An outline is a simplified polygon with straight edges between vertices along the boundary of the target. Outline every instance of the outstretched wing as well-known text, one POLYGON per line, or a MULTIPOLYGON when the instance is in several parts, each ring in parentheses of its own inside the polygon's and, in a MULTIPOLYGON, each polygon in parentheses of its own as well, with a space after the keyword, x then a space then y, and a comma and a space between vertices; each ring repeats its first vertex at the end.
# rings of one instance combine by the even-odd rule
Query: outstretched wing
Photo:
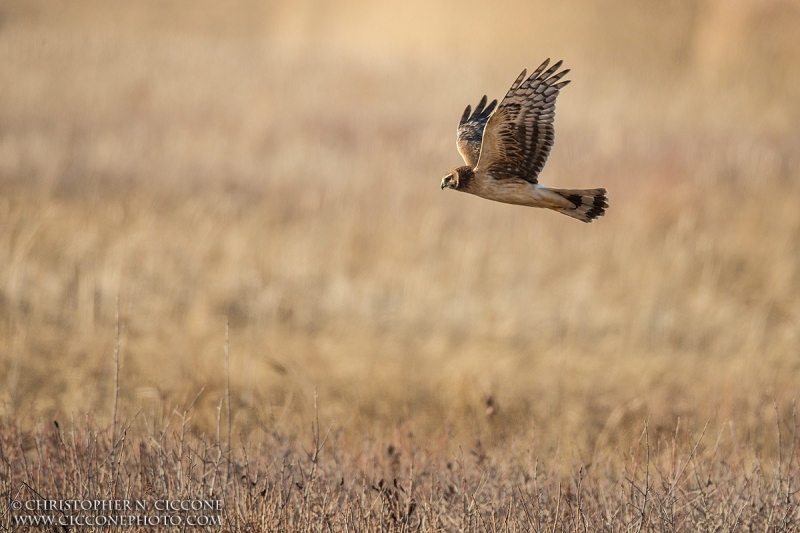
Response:
POLYGON ((563 61, 559 61, 545 72, 550 60, 548 59, 525 80, 525 69, 513 84, 497 110, 491 117, 484 131, 482 145, 477 168, 498 179, 511 178, 520 178, 532 183, 537 183, 537 178, 545 164, 555 139, 554 125, 555 102, 559 92, 569 81, 558 82, 570 70, 564 70, 556 74, 563 61))
POLYGON ((466 164, 474 168, 477 164, 480 155, 481 145, 484 129, 489 119, 497 104, 497 100, 493 100, 486 108, 487 98, 484 94, 474 112, 470 115, 471 107, 468 105, 463 114, 457 130, 457 147, 466 164))

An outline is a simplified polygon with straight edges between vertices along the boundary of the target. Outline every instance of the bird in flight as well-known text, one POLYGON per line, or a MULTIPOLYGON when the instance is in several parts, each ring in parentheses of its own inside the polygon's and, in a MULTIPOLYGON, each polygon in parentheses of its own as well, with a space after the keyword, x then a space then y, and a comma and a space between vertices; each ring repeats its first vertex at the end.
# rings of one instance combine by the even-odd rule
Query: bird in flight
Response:
POLYGON ((525 69, 512 85, 498 107, 496 99, 487 106, 487 97, 483 96, 473 113, 469 104, 463 114, 457 130, 457 147, 466 164, 456 168, 443 178, 441 187, 469 193, 491 200, 512 204, 551 209, 587 223, 603 215, 608 207, 606 189, 563 189, 548 187, 538 183, 538 176, 545 164, 555 139, 554 126, 555 102, 559 92, 569 81, 559 81, 569 70, 556 73, 563 63, 559 61, 547 70, 550 59, 546 59, 527 79, 525 69))

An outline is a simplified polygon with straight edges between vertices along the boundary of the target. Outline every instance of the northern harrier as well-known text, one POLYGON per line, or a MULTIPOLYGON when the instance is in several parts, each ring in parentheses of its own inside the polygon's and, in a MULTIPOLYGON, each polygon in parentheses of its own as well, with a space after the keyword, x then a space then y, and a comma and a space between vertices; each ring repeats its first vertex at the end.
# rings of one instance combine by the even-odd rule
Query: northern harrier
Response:
POLYGON ((468 105, 457 128, 457 147, 466 164, 456 168, 442 180, 441 187, 469 193, 491 200, 512 204, 551 209, 588 223, 604 214, 607 207, 606 189, 561 189, 548 187, 538 183, 538 176, 544 166, 555 139, 554 127, 555 102, 560 90, 570 81, 558 82, 569 70, 556 73, 563 61, 559 61, 547 70, 549 58, 526 79, 526 69, 520 74, 496 110, 497 99, 486 106, 487 97, 483 96, 473 113, 468 105))

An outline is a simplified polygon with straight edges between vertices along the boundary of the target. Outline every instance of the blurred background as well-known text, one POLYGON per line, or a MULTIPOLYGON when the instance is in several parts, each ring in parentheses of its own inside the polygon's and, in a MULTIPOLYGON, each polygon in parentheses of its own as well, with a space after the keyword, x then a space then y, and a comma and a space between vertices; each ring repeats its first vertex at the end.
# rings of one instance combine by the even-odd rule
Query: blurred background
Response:
POLYGON ((120 401, 126 417, 140 410, 156 421, 201 393, 193 423, 202 431, 214 427, 225 391, 226 322, 234 432, 245 437, 282 425, 307 427, 316 389, 321 417, 355 438, 401 425, 420 435, 503 443, 515 438, 585 454, 631 442, 647 418, 654 431, 673 432, 679 418, 700 428, 707 420, 760 448, 774 431, 775 409, 790 406, 800 383, 800 4, 797 0, 543 1, 216 1, 0 0, 0 413, 33 424, 55 417, 108 419, 113 407, 115 334, 119 323, 120 401), (460 163, 454 132, 463 109, 483 96, 500 98, 523 68, 533 69, 546 58, 563 59, 572 79, 557 101, 557 141, 540 181, 568 188, 607 187, 610 200, 608 215, 589 226, 548 211, 503 205, 439 189, 440 178, 460 163))

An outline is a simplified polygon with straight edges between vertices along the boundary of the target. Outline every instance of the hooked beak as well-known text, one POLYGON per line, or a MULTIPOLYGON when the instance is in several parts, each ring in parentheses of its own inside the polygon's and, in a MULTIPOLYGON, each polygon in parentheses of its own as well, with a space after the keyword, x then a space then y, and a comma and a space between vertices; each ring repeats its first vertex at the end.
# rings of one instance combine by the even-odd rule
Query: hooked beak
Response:
POLYGON ((448 175, 442 179, 441 186, 441 188, 442 190, 446 188, 449 184, 451 180, 452 179, 450 175, 448 175))

